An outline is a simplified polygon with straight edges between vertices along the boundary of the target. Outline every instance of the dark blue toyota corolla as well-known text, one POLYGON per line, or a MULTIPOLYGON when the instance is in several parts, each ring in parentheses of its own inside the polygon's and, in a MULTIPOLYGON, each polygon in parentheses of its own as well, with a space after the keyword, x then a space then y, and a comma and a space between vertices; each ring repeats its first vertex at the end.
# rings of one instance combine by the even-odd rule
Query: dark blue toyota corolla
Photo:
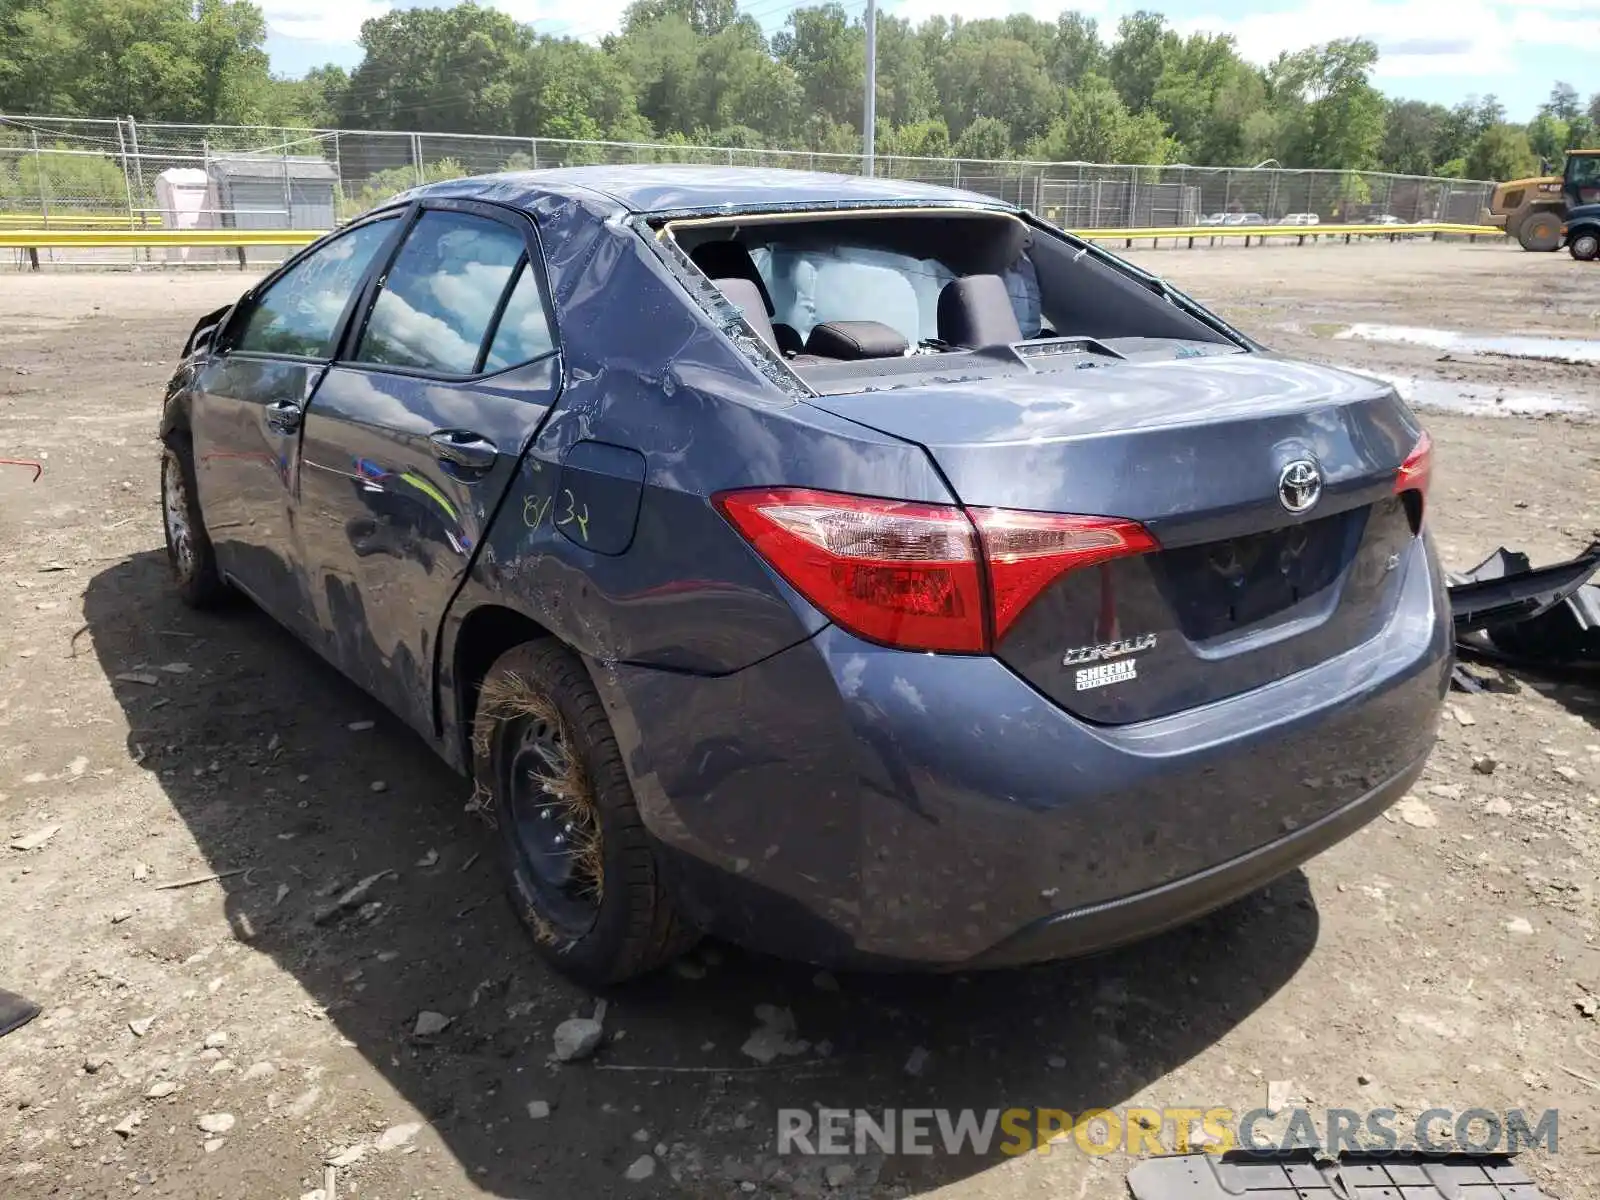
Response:
POLYGON ((584 982, 614 981, 657 967, 704 931, 784 954, 845 966, 957 968, 1014 964, 1092 952, 1180 923, 1268 882, 1373 818, 1416 778, 1432 740, 1449 668, 1448 606, 1425 526, 1429 437, 1387 384, 1274 356, 1168 285, 1019 211, 977 195, 898 181, 683 167, 593 167, 458 180, 413 191, 321 240, 194 330, 163 406, 163 514, 178 588, 196 606, 242 592, 381 700, 477 784, 473 802, 496 831, 516 908, 553 964, 584 982))

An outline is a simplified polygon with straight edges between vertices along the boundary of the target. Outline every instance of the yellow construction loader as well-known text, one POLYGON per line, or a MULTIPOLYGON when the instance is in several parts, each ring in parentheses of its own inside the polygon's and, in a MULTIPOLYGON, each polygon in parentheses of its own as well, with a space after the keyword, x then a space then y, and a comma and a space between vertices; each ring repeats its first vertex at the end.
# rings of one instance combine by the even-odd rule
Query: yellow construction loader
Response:
POLYGON ((1600 149, 1569 150, 1562 176, 1535 177, 1501 183, 1494 190, 1488 210, 1482 216, 1483 222, 1503 229, 1528 251, 1553 251, 1562 244, 1562 228, 1568 209, 1579 205, 1600 202, 1600 149))

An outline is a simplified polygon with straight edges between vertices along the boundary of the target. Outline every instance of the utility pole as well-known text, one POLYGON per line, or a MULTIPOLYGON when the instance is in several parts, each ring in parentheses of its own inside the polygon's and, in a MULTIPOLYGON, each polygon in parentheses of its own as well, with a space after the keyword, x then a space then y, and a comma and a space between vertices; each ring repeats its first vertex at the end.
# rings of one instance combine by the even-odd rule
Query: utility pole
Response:
POLYGON ((875 150, 876 96, 876 0, 867 0, 865 20, 865 89, 863 127, 863 174, 870 177, 875 173, 874 154, 875 150))

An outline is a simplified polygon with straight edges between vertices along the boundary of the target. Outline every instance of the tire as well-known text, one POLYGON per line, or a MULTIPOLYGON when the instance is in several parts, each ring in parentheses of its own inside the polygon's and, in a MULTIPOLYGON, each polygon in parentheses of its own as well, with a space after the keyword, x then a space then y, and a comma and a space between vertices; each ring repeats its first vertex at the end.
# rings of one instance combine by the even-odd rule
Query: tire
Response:
POLYGON ((1600 233, 1587 229, 1569 238, 1569 252, 1574 260, 1586 262, 1595 261, 1600 255, 1600 233))
POLYGON ((1529 214, 1522 222, 1517 231, 1518 241, 1524 250, 1541 252, 1554 251, 1559 247, 1561 239, 1561 217, 1556 213, 1545 210, 1529 214))
POLYGON ((214 607, 228 599, 229 590, 218 569, 213 545, 206 530, 196 488, 192 444, 186 435, 174 432, 164 441, 161 465, 161 498, 163 522, 168 558, 179 596, 186 605, 200 610, 214 607))
POLYGON ((479 791, 477 805, 494 826, 513 904, 542 957, 559 972, 585 986, 598 987, 636 977, 660 967, 692 946, 699 935, 680 918, 662 880, 651 838, 641 819, 604 706, 578 656, 554 639, 540 639, 515 646, 496 661, 484 679, 473 726, 474 773, 479 791))

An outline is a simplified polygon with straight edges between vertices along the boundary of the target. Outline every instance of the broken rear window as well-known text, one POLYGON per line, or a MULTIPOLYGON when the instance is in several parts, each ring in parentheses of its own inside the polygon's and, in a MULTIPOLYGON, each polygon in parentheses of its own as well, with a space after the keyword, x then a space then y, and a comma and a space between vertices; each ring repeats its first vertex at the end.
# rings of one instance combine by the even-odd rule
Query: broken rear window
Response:
POLYGON ((965 377, 1098 365, 1130 357, 1184 357, 1242 349, 1204 314, 1189 311, 1157 283, 1067 239, 1036 228, 1009 212, 951 207, 790 212, 676 219, 661 223, 660 236, 669 239, 716 289, 705 294, 732 303, 757 337, 756 355, 776 357, 813 390, 834 393, 905 384, 954 371, 965 377))

